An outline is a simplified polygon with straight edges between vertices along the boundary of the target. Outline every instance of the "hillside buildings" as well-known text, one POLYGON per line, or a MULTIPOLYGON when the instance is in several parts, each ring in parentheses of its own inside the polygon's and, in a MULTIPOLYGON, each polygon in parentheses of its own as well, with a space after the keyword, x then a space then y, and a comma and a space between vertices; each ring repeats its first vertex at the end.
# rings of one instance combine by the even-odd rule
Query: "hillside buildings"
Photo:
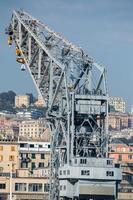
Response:
POLYGON ((6 118, 5 115, 1 115, 0 118, 0 139, 9 138, 7 139, 11 138, 10 139, 16 138, 18 137, 19 129, 19 122, 17 121, 12 118, 6 118))
POLYGON ((129 128, 133 128, 133 115, 127 113, 111 112, 110 114, 109 112, 108 121, 109 130, 120 130, 129 128))
POLYGON ((29 119, 38 119, 43 117, 44 115, 44 111, 42 110, 37 109, 33 109, 27 110, 28 109, 24 109, 22 110, 17 112, 16 115, 17 118, 20 119, 24 120, 29 119))
POLYGON ((30 140, 45 141, 49 141, 50 139, 50 134, 48 126, 46 122, 45 118, 34 119, 19 117, 16 114, 16 118, 7 118, 4 116, 0 116, 0 139, 14 139, 17 141, 18 139, 23 140, 30 140))
POLYGON ((39 119, 37 120, 29 120, 21 121, 19 124, 19 138, 22 139, 27 139, 38 140, 49 141, 49 129, 47 125, 45 120, 43 119, 39 119))
POLYGON ((29 107, 30 103, 30 96, 28 95, 16 95, 15 98, 15 107, 18 108, 25 107, 29 107))
POLYGON ((131 146, 127 144, 120 142, 122 143, 114 143, 110 144, 109 149, 109 157, 114 159, 114 161, 116 164, 116 165, 120 164, 122 168, 123 174, 122 182, 121 182, 119 190, 118 199, 121 200, 132 200, 133 198, 133 164, 133 146, 131 146))
POLYGON ((125 102, 122 97, 109 97, 109 105, 113 107, 115 111, 123 113, 125 113, 125 102))
POLYGON ((40 96, 38 96, 38 100, 33 104, 37 107, 44 107, 45 103, 42 97, 40 96))

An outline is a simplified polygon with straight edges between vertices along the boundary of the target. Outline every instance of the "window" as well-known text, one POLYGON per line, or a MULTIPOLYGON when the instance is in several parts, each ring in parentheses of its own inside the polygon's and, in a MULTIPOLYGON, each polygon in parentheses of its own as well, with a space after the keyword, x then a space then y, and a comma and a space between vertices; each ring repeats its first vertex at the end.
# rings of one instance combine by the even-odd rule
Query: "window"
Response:
POLYGON ((115 163, 115 167, 118 168, 120 168, 120 164, 119 163, 115 163))
POLYGON ((120 187, 119 192, 126 193, 132 193, 133 191, 133 189, 131 188, 121 188, 120 187))
POLYGON ((48 145, 48 148, 50 148, 50 145, 48 145))
POLYGON ((43 148, 43 145, 39 145, 39 148, 43 148))
POLYGON ((63 173, 63 175, 66 175, 66 170, 64 170, 63 173))
POLYGON ((28 153, 21 153, 21 155, 20 153, 21 157, 26 159, 27 157, 28 159, 28 153))
POLYGON ((15 146, 11 146, 11 151, 15 151, 15 146))
POLYGON ((0 161, 3 161, 3 155, 0 155, 0 161))
POLYGON ((122 155, 119 155, 118 160, 121 161, 122 161, 122 155))
POLYGON ((60 190, 62 190, 62 185, 60 185, 60 190))
POLYGON ((25 147, 25 144, 24 143, 20 143, 20 147, 23 148, 25 147))
POLYGON ((122 176, 123 180, 125 180, 129 182, 132 182, 133 180, 133 179, 132 175, 126 175, 128 174, 122 176))
POLYGON ((28 168, 28 163, 26 162, 21 162, 21 168, 28 168))
POLYGON ((32 162, 31 164, 31 168, 32 170, 36 168, 35 162, 32 162))
POLYGON ((75 164, 77 164, 77 159, 75 159, 75 164))
POLYGON ((88 170, 81 170, 81 175, 90 175, 90 171, 88 170))
POLYGON ((0 146, 0 151, 3 151, 3 146, 0 146))
POLYGON ((39 168, 44 168, 44 163, 43 162, 39 162, 39 168))
POLYGON ((64 185, 64 190, 66 190, 66 185, 64 185))
POLYGON ((34 152, 32 155, 31 153, 31 158, 33 159, 37 158, 36 157, 34 152))
POLYGON ((80 159, 80 164, 86 164, 87 160, 85 159, 80 159))
POLYGON ((62 170, 60 170, 60 175, 62 175, 62 170))
POLYGON ((26 183, 15 183, 15 191, 26 191, 26 183))
POLYGON ((0 189, 6 189, 6 184, 2 184, 1 182, 0 187, 0 189))
POLYGON ((28 189, 29 191, 33 191, 40 192, 42 191, 42 184, 38 183, 31 183, 30 185, 29 183, 28 189))
POLYGON ((41 159, 45 159, 45 155, 43 154, 41 154, 41 159))
POLYGON ((107 165, 112 165, 112 160, 107 160, 107 165))
POLYGON ((14 161, 15 160, 15 156, 13 155, 9 155, 9 161, 14 161))
POLYGON ((128 155, 128 159, 132 160, 132 155, 128 155))
POLYGON ((112 171, 106 171, 106 176, 114 176, 114 172, 112 171))
POLYGON ((30 148, 34 148, 34 144, 30 144, 30 148))
POLYGON ((48 192, 50 188, 49 189, 49 184, 44 184, 44 192, 48 192))
POLYGON ((0 173, 4 172, 3 171, 3 167, 0 167, 0 173))
POLYGON ((67 170, 67 175, 70 175, 70 170, 67 170))

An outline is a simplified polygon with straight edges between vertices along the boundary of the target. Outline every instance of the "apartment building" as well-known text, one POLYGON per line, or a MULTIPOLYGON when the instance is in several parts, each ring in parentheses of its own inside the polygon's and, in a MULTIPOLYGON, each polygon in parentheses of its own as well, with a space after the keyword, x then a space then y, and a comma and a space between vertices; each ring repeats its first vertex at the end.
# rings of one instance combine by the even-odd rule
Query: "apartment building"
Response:
POLYGON ((19 129, 19 125, 18 121, 12 119, 8 119, 5 117, 0 117, 0 136, 1 140, 3 138, 8 138, 13 139, 17 134, 18 136, 19 129))
POLYGON ((29 95, 16 95, 15 98, 15 107, 20 108, 24 106, 27 107, 29 107, 30 103, 30 99, 29 95))
POLYGON ((19 166, 19 157, 18 146, 17 142, 11 141, 0 141, 0 173, 1 173, 5 174, 10 172, 11 170, 11 168, 14 173, 15 173, 19 166))
POLYGON ((111 130, 111 129, 115 130, 119 130, 127 128, 133 128, 133 115, 127 114, 129 113, 125 113, 111 112, 113 113, 109 113, 108 120, 109 129, 111 130))
POLYGON ((19 142, 19 150, 20 160, 20 164, 19 168, 22 169, 30 169, 31 171, 35 169, 45 169, 49 167, 49 159, 50 143, 46 142, 19 142))
POLYGON ((113 107, 114 107, 115 111, 122 112, 120 113, 125 113, 125 102, 122 97, 109 97, 109 105, 113 107))
POLYGON ((121 144, 116 143, 118 144, 110 144, 109 149, 109 157, 114 159, 114 162, 117 163, 121 164, 123 174, 122 181, 120 185, 118 197, 118 200, 132 200, 133 198, 133 186, 132 188, 133 180, 133 146, 129 146, 125 144, 119 143, 121 144))
POLYGON ((27 120, 20 122, 19 127, 19 135, 20 139, 25 139, 40 140, 38 139, 45 141, 49 141, 50 137, 49 139, 49 133, 50 135, 48 127, 44 119, 39 119, 37 120, 27 120))
POLYGON ((121 122, 120 115, 119 115, 115 113, 109 113, 108 118, 108 122, 109 130, 113 130, 111 129, 116 130, 120 130, 121 128, 121 122))
POLYGON ((45 103, 43 98, 40 96, 38 96, 38 98, 36 102, 34 103, 36 107, 44 107, 45 103))
POLYGON ((49 170, 50 148, 50 143, 46 142, 31 142, 21 141, 17 142, 11 141, 0 141, 0 194, 0 198, 1 200, 5 200, 9 199, 9 195, 13 194, 12 195, 12 200, 30 200, 32 199, 37 200, 41 200, 48 199, 49 183, 49 170))
POLYGON ((0 199, 3 200, 8 200, 10 195, 10 184, 13 184, 11 185, 12 187, 11 193, 12 195, 12 200, 45 200, 43 199, 48 200, 48 196, 49 186, 48 179, 44 178, 39 178, 31 177, 33 178, 27 177, 29 178, 23 177, 25 178, 19 177, 15 177, 11 179, 10 177, 0 177, 0 199))

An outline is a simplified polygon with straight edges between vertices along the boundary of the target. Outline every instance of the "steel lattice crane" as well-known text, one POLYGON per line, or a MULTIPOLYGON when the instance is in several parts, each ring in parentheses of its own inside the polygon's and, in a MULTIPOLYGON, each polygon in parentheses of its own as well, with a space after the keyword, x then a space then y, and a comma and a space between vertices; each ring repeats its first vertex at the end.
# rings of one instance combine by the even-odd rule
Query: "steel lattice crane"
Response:
POLYGON ((106 80, 106 71, 104 67, 98 64, 86 54, 82 49, 78 48, 56 33, 45 24, 34 18, 22 10, 13 12, 10 24, 6 32, 9 36, 7 41, 10 46, 14 40, 15 43, 17 59, 16 60, 22 64, 22 70, 25 70, 25 65, 28 70, 39 94, 43 97, 47 110, 47 119, 51 133, 51 152, 50 175, 50 200, 61 199, 98 199, 109 196, 113 199, 115 199, 117 195, 117 185, 121 178, 121 173, 119 168, 114 166, 111 159, 107 158, 107 147, 108 125, 107 119, 108 111, 107 91, 106 80))

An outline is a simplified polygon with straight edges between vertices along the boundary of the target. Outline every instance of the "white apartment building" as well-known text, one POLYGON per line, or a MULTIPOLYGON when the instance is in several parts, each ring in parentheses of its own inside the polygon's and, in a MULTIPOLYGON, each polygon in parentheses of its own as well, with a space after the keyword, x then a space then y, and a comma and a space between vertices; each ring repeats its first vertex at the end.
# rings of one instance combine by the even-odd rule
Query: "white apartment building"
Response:
POLYGON ((115 111, 122 112, 120 113, 125 113, 125 102, 122 97, 109 97, 109 105, 114 107, 115 111))
POLYGON ((29 95, 16 95, 15 98, 15 107, 20 108, 24 106, 27 107, 29 107, 30 102, 30 98, 29 95))

